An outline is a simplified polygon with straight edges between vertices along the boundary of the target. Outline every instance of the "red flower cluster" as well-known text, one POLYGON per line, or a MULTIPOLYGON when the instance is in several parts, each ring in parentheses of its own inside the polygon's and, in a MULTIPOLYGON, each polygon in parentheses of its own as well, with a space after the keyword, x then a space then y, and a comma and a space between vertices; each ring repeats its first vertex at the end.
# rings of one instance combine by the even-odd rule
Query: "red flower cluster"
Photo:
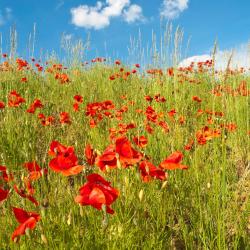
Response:
POLYGON ((70 80, 67 74, 65 73, 56 73, 55 75, 55 79, 59 80, 61 84, 64 84, 70 82, 70 80))
POLYGON ((44 114, 40 113, 38 115, 38 119, 42 120, 41 121, 41 124, 44 126, 48 126, 52 125, 55 121, 55 117, 51 116, 46 117, 44 114))
POLYGON ((91 128, 94 128, 97 124, 99 122, 106 116, 108 117, 112 115, 109 111, 109 110, 113 110, 115 107, 115 106, 112 101, 109 100, 102 102, 91 103, 87 105, 85 115, 91 117, 90 124, 91 128))
POLYGON ((162 120, 161 121, 162 115, 163 114, 157 114, 155 110, 152 106, 148 106, 145 113, 147 120, 145 122, 145 128, 148 133, 152 134, 154 131, 152 124, 157 125, 162 128, 165 133, 169 132, 169 127, 166 121, 162 120))
POLYGON ((221 135, 221 131, 218 129, 212 129, 207 126, 206 126, 201 129, 197 131, 196 136, 196 137, 198 144, 202 145, 206 144, 206 142, 213 139, 213 138, 220 137, 221 135))
POLYGON ((79 111, 79 106, 83 101, 83 97, 80 95, 75 95, 74 98, 75 101, 73 105, 73 108, 75 112, 79 111))
POLYGON ((141 173, 141 177, 144 182, 148 182, 154 178, 161 180, 166 180, 167 176, 167 173, 161 169, 158 168, 154 166, 151 162, 145 160, 141 162, 140 161, 139 169, 141 173))
POLYGON ((17 57, 16 62, 18 66, 18 70, 23 70, 24 68, 28 69, 28 62, 25 60, 18 58, 17 57))
POLYGON ((102 171, 106 171, 106 167, 112 168, 116 168, 117 167, 118 159, 124 168, 135 164, 139 162, 142 158, 142 154, 134 149, 132 148, 131 144, 127 138, 123 136, 116 139, 115 144, 115 145, 112 144, 107 147, 101 156, 96 157, 96 164, 102 171))
POLYGON ((63 124, 70 124, 71 122, 70 117, 68 112, 61 112, 60 115, 60 123, 63 124))
POLYGON ((8 96, 8 106, 11 107, 18 107, 23 103, 25 103, 25 99, 19 94, 14 90, 15 91, 11 91, 8 96))

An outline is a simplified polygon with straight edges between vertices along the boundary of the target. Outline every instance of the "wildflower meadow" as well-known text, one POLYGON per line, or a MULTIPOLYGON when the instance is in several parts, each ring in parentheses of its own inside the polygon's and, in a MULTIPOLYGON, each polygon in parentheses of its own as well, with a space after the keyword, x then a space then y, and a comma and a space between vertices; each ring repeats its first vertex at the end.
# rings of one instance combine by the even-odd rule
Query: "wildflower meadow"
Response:
POLYGON ((249 78, 244 69, 224 72, 213 71, 213 61, 200 62, 185 68, 152 69, 144 70, 137 64, 130 68, 118 60, 107 66, 104 58, 95 58, 91 62, 71 67, 49 61, 41 62, 33 59, 29 62, 21 58, 11 60, 4 53, 0 69, 1 82, 0 103, 1 134, 0 139, 0 177, 1 249, 125 249, 247 249, 250 229, 249 204, 249 133, 249 78))

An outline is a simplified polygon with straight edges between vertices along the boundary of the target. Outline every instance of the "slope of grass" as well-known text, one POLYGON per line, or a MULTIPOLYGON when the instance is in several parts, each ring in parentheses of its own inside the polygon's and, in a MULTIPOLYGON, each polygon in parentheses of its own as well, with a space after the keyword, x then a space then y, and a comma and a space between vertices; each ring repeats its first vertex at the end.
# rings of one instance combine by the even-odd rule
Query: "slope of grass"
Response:
POLYGON ((87 70, 70 68, 65 71, 71 81, 63 84, 50 73, 46 72, 41 73, 26 69, 18 70, 15 64, 6 71, 0 71, 0 101, 5 102, 5 108, 0 109, 0 165, 5 165, 14 176, 14 180, 4 186, 11 190, 8 198, 0 204, 0 249, 170 249, 247 249, 249 245, 250 218, 249 213, 250 173, 249 136, 250 126, 249 109, 250 105, 249 96, 238 92, 234 95, 223 90, 220 97, 211 93, 218 84, 236 89, 244 81, 249 89, 250 78, 237 72, 227 77, 213 77, 207 71, 186 73, 175 71, 173 77, 165 73, 161 76, 157 76, 132 74, 125 79, 118 78, 112 81, 109 76, 120 70, 118 66, 110 67, 98 64, 87 70), (166 171, 168 175, 167 181, 153 180, 147 183, 142 181, 137 165, 126 168, 118 168, 103 172, 96 166, 87 166, 84 154, 84 148, 89 142, 100 155, 110 143, 109 128, 119 128, 120 123, 124 124, 135 123, 137 128, 129 130, 126 135, 132 143, 134 136, 145 135, 149 143, 144 149, 140 149, 133 143, 133 147, 147 155, 152 163, 156 166, 172 153, 178 150, 184 154, 183 163, 188 166, 187 170, 166 171), (80 174, 70 177, 66 177, 49 169, 47 174, 32 184, 36 191, 34 195, 40 204, 37 208, 29 200, 21 198, 13 189, 14 184, 21 186, 28 173, 23 167, 24 162, 36 161, 41 168, 47 168, 51 158, 48 154, 50 144, 54 139, 65 145, 74 147, 80 163, 87 167, 80 174), (89 206, 80 207, 74 200, 79 188, 86 182, 86 176, 93 172, 101 175, 120 191, 119 197, 112 206, 115 211, 115 215, 108 215, 89 206), (111 99, 115 106, 114 113, 126 105, 128 111, 122 114, 122 120, 104 117, 94 129, 89 126, 90 118, 85 115, 87 104, 111 99), (18 243, 11 242, 11 234, 18 225, 11 208, 18 207, 30 211, 35 211, 41 215, 41 219, 34 230, 28 230, 18 243), (154 131, 151 135, 145 128, 145 111, 148 106, 152 106, 161 119, 167 122, 170 131, 166 132, 160 127, 152 124, 154 131), (196 137, 197 132, 206 126, 215 129, 220 129, 220 135, 207 140, 203 146, 199 144, 196 137), (11 90, 15 90, 27 101, 18 107, 8 107, 8 96, 11 90), (43 126, 37 116, 40 111, 46 116, 53 115, 56 120, 51 126, 43 126), (25 112, 36 98, 40 99, 44 106, 33 114, 25 112), (73 110, 74 97, 77 94, 84 97, 78 113, 73 110), (71 124, 63 124, 59 123, 59 114, 64 111, 69 113, 71 124), (145 96, 153 97, 158 94, 166 98, 166 102, 146 101, 145 96), (226 129, 220 124, 236 124, 236 129, 226 129), (194 144, 190 151, 183 149, 193 138, 194 144), (205 110, 213 112, 222 112, 223 116, 207 114, 205 110), (177 112, 172 118, 168 113, 173 109, 177 112), (193 101, 194 96, 198 96, 202 102, 193 101), (179 120, 182 115, 186 119, 182 125, 179 120), (196 115, 199 109, 205 111, 200 115, 196 115), (22 77, 27 77, 27 82, 20 81, 22 77), (213 121, 208 122, 209 116, 213 121))

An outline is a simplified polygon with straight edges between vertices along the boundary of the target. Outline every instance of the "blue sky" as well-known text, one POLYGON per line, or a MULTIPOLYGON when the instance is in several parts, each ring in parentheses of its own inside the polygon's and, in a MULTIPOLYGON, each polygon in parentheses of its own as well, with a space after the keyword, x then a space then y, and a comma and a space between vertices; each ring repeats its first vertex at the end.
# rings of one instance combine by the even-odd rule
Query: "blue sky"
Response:
POLYGON ((28 37, 33 28, 33 24, 36 23, 37 32, 36 43, 36 48, 37 56, 41 49, 45 52, 54 50, 60 55, 60 42, 62 34, 65 33, 68 38, 76 39, 81 38, 85 40, 89 32, 91 39, 90 56, 94 55, 105 56, 105 43, 107 53, 111 56, 118 56, 123 58, 127 56, 127 49, 130 36, 137 36, 139 28, 141 30, 143 41, 151 41, 151 34, 152 30, 159 34, 160 32, 160 18, 165 22, 171 20, 174 26, 180 25, 184 30, 184 45, 189 37, 191 37, 190 47, 188 56, 200 54, 209 53, 215 39, 219 42, 220 49, 224 50, 239 46, 248 42, 250 38, 250 0, 211 0, 207 1, 201 0, 99 0, 98 4, 96 0, 43 0, 39 1, 31 0, 0 0, 0 32, 3 38, 3 48, 7 51, 9 41, 9 30, 11 25, 15 24, 18 34, 18 51, 20 55, 27 56, 28 37))

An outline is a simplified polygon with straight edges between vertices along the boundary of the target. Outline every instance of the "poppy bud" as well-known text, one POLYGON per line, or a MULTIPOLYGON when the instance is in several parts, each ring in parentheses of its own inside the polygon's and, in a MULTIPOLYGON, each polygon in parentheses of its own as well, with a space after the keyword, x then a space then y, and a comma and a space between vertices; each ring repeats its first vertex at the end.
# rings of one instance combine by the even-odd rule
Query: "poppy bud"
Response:
POLYGON ((144 191, 145 190, 141 189, 138 195, 140 202, 142 202, 144 195, 144 191))
POLYGON ((41 234, 41 239, 43 243, 47 245, 48 243, 48 241, 45 235, 43 234, 41 234))
POLYGON ((30 232, 30 228, 26 228, 25 230, 25 234, 29 237, 27 238, 31 238, 30 232))
POLYGON ((42 217, 45 217, 45 209, 43 208, 42 207, 41 212, 42 217))
POLYGON ((69 226, 71 223, 71 219, 72 221, 71 216, 71 211, 68 216, 67 223, 69 226))
POLYGON ((49 202, 47 198, 43 199, 43 200, 41 204, 43 208, 48 208, 49 206, 49 202))
POLYGON ((109 173, 110 172, 110 168, 107 164, 105 167, 107 173, 109 173))
POLYGON ((83 217, 83 215, 84 215, 82 206, 80 206, 80 216, 83 217))
POLYGON ((117 167, 118 169, 122 169, 121 163, 118 157, 117 160, 117 167))
POLYGON ((125 185, 127 188, 129 185, 129 179, 126 175, 124 179, 125 185))
POLYGON ((167 185, 168 181, 164 181, 162 185, 161 189, 164 189, 167 185))

